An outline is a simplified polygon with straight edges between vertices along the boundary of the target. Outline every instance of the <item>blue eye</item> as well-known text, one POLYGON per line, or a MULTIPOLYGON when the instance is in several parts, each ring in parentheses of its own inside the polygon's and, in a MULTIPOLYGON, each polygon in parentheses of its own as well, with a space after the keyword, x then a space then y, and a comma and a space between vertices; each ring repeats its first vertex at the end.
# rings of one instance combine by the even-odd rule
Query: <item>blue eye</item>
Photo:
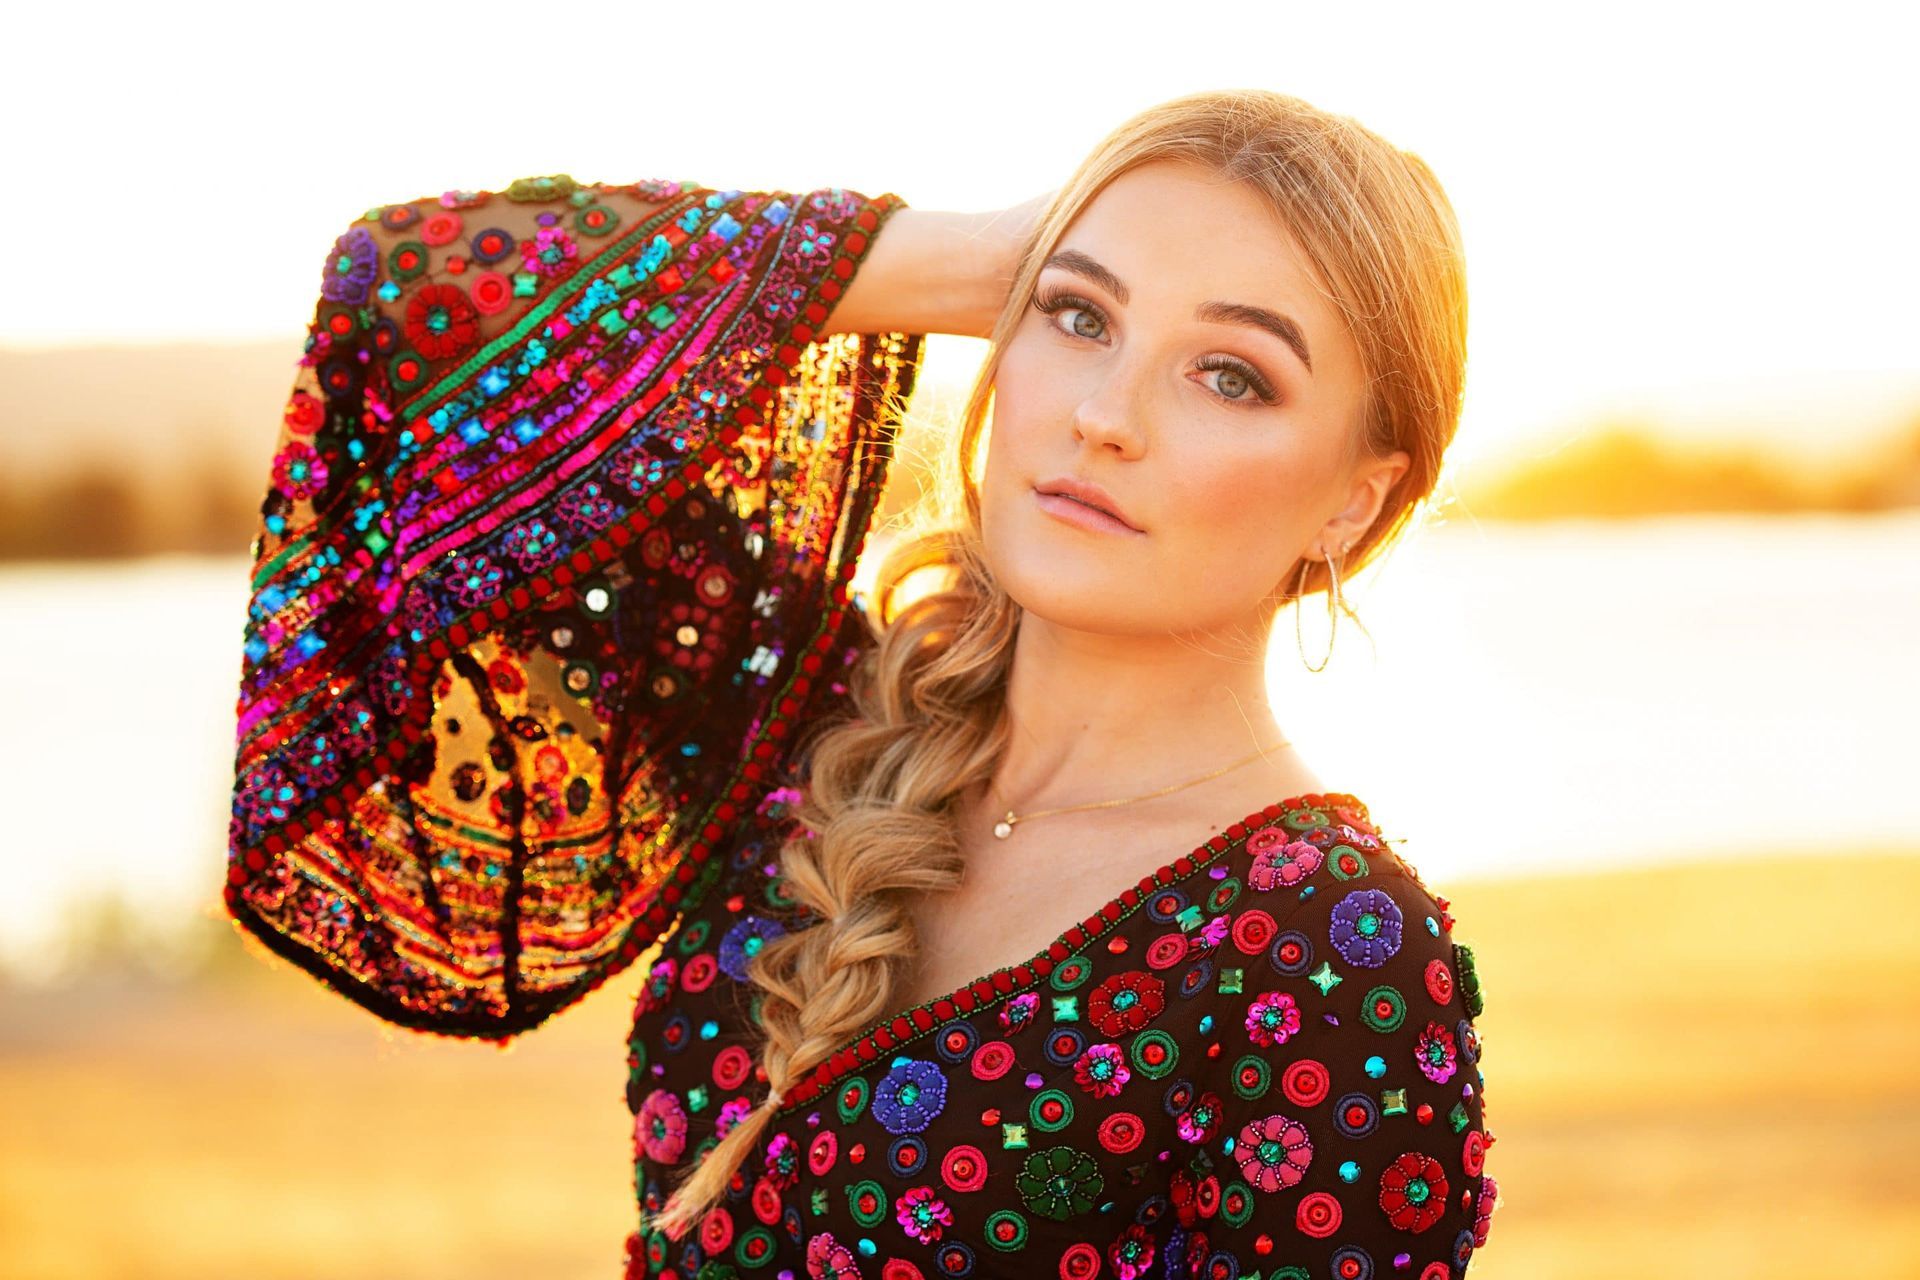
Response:
MULTIPOLYGON (((1230 395, 1217 388, 1211 388, 1219 399, 1231 404, 1277 404, 1280 398, 1272 384, 1253 366, 1238 358, 1222 355, 1203 357, 1197 364, 1204 370, 1232 374, 1245 384, 1251 395, 1230 395)), ((1064 311, 1080 312, 1093 317, 1103 330, 1108 321, 1103 311, 1088 299, 1068 292, 1053 291, 1036 294, 1033 303, 1035 309, 1048 316, 1064 311)), ((1095 334, 1066 330, 1054 323, 1053 328, 1067 336, 1099 341, 1095 334)))

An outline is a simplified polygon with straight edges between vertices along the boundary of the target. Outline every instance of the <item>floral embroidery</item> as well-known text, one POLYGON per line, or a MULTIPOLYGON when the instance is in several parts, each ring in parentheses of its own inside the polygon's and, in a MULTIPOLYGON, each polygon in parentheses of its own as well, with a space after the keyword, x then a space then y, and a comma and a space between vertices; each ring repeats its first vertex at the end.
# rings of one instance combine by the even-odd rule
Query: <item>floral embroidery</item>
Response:
POLYGON ((811 1280, 861 1280, 861 1273, 851 1251, 839 1243, 830 1232, 821 1232, 810 1238, 806 1250, 806 1269, 811 1280))
POLYGON ((945 1107, 947 1081, 935 1064, 923 1060, 899 1059, 894 1064, 888 1075, 875 1086, 872 1104, 874 1115, 888 1132, 896 1134, 920 1132, 927 1128, 945 1107))
POLYGON ((404 323, 407 340, 424 356, 430 359, 458 359, 477 345, 479 332, 477 311, 463 288, 452 284, 425 284, 417 287, 407 306, 404 323))
POLYGON ((308 499, 325 488, 329 470, 320 454, 311 446, 296 440, 280 452, 274 460, 273 481, 289 498, 297 501, 308 499))
POLYGON ((767 942, 775 940, 785 934, 786 928, 776 921, 757 915, 743 918, 729 929, 724 937, 718 952, 718 962, 720 969, 736 982, 747 982, 749 964, 767 942))
POLYGON ((1233 1152, 1243 1173, 1256 1189, 1266 1192, 1276 1192, 1298 1184, 1312 1160, 1314 1147, 1307 1129, 1297 1121, 1285 1115, 1273 1114, 1247 1124, 1239 1133, 1233 1152))
POLYGON ((1148 1274, 1155 1257, 1155 1240, 1144 1225, 1134 1222, 1109 1247, 1107 1256, 1119 1280, 1140 1280, 1148 1274))
POLYGON ((1444 1083, 1455 1073, 1457 1062, 1457 1052, 1452 1032, 1439 1022, 1429 1021, 1416 1044, 1415 1054, 1418 1065, 1427 1078, 1437 1083, 1444 1083))
POLYGON ((1087 1006, 1088 1017, 1104 1036, 1115 1037, 1140 1030, 1161 1014, 1165 1006, 1165 987, 1159 978, 1143 971, 1129 971, 1117 975, 1100 984, 1089 996, 1087 1006))
POLYGON ((1282 842, 1278 837, 1265 842, 1248 871, 1248 882, 1254 889, 1264 892, 1291 887, 1303 882, 1319 869, 1325 859, 1321 849, 1303 841, 1282 842))
POLYGON ((574 270, 579 258, 578 244, 570 233, 558 227, 543 227, 538 230, 530 243, 522 246, 524 269, 536 275, 546 277, 557 277, 574 270))
POLYGON ((1298 1006, 1293 996, 1284 992, 1267 992, 1256 999, 1250 1007, 1245 1018, 1245 1026, 1250 1039, 1257 1045, 1268 1046, 1282 1044, 1300 1029, 1301 1021, 1298 1006))
POLYGON ((1009 1032, 1016 1032, 1031 1024, 1040 1003, 1039 995, 1030 992, 1025 992, 1013 998, 1000 1010, 999 1021, 1003 1029, 1009 1032))
POLYGON ((1221 1102, 1217 1096, 1209 1092, 1201 1094, 1193 1104, 1180 1112, 1176 1119, 1176 1131, 1184 1141, 1199 1144, 1208 1143, 1220 1126, 1222 1115, 1221 1102))
POLYGON ((642 1152, 647 1158, 665 1164, 672 1164, 679 1159, 685 1148, 687 1132, 687 1116, 679 1098, 670 1090, 654 1089, 643 1101, 636 1120, 636 1137, 642 1152))
POLYGON ((1105 1184, 1097 1163, 1093 1158, 1071 1147, 1055 1147, 1034 1151, 1028 1155, 1016 1180, 1022 1199, 1033 1212, 1050 1219, 1064 1220, 1092 1209, 1105 1184))
POLYGON ((1444 1168, 1436 1158, 1421 1152, 1407 1152, 1396 1158, 1382 1173, 1379 1180, 1379 1202, 1395 1228, 1411 1232, 1425 1231, 1440 1219, 1446 1208, 1448 1184, 1444 1168))
POLYGON ((355 226, 336 240, 333 253, 327 261, 323 274, 322 296, 331 301, 357 305, 368 301, 371 286, 379 271, 379 250, 371 233, 363 227, 355 226))
POLYGON ((1361 967, 1378 968, 1397 952, 1401 944, 1402 914, 1390 896, 1376 889, 1362 888, 1348 892, 1333 911, 1329 940, 1348 963, 1361 967))
POLYGON ((1097 1098, 1116 1097, 1132 1075, 1125 1063, 1125 1056, 1119 1045, 1111 1043, 1100 1043, 1088 1047, 1074 1063, 1075 1082, 1086 1092, 1097 1098))
POLYGON ((911 1189, 895 1202, 896 1219, 909 1236, 923 1244, 941 1239, 943 1228, 952 1223, 952 1215, 945 1202, 938 1198, 931 1187, 920 1186, 911 1189))
POLYGON ((731 1129, 751 1112, 752 1105, 746 1098, 733 1098, 722 1104, 716 1117, 715 1130, 715 1138, 724 1138, 731 1129))
POLYGON ((800 1179, 800 1152, 792 1137, 785 1133, 778 1133, 769 1140, 763 1158, 766 1181, 776 1189, 784 1189, 793 1185, 800 1179))

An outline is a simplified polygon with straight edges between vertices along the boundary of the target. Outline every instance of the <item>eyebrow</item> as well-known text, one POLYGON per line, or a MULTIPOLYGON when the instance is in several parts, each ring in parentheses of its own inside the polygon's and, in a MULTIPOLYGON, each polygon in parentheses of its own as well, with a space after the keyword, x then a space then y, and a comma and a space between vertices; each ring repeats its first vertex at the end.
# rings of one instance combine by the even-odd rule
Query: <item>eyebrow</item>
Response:
MULTIPOLYGON (((1195 318, 1207 322, 1244 325, 1263 330, 1287 345, 1311 374, 1312 368, 1309 349, 1302 327, 1290 317, 1261 306, 1209 300, 1196 307, 1195 318)), ((1130 301, 1130 291, 1113 272, 1090 256, 1078 250, 1061 250, 1048 258, 1042 267, 1055 267, 1081 276, 1097 284, 1112 295, 1124 306, 1130 301)))

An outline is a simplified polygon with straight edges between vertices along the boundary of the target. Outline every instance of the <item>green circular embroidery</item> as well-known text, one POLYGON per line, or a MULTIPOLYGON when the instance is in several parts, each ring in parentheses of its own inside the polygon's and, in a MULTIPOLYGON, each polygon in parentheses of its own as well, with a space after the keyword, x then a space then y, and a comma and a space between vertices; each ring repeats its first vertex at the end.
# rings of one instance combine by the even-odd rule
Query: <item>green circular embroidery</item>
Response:
POLYGON ((1332 816, 1321 810, 1308 808, 1289 811, 1282 819, 1283 824, 1293 831, 1305 831, 1329 825, 1332 816))
POLYGON ((389 253, 387 266, 390 277, 397 281, 406 281, 416 278, 426 271, 430 263, 429 250, 424 243, 413 240, 399 242, 389 253))
POLYGON ((338 341, 350 336, 359 330, 371 326, 362 323, 363 317, 357 308, 345 304, 325 303, 319 309, 318 326, 338 341))
POLYGON ((430 374, 430 363, 412 349, 402 348, 387 360, 389 382, 395 390, 406 392, 414 390, 428 381, 430 374))
POLYGON ((1242 1226, 1252 1218, 1254 1210, 1254 1200, 1252 1189, 1243 1182, 1236 1180, 1228 1183, 1221 1193, 1220 1214, 1224 1221, 1236 1228, 1242 1226))
POLYGON ((850 1214, 858 1224, 871 1228, 884 1220, 888 1210, 888 1199, 880 1184, 872 1180, 864 1180, 847 1187, 847 1194, 850 1214))
POLYGON ((1074 955, 1067 958, 1054 968, 1049 977, 1050 983, 1055 990, 1070 991, 1083 986, 1091 974, 1092 966, 1084 955, 1074 955))
POLYGON ((1370 874, 1370 868, 1364 856, 1347 845, 1339 844, 1326 851, 1325 865, 1336 879, 1347 881, 1359 879, 1370 874))
POLYGON ((1000 1210, 988 1216, 985 1223, 985 1237, 991 1246, 1004 1252, 1014 1252, 1024 1247, 1028 1239, 1029 1231, 1028 1224, 1022 1215, 1012 1210, 1000 1210))
POLYGON ((1074 1113, 1073 1101, 1069 1095, 1058 1089, 1048 1089, 1036 1095, 1030 1106, 1030 1122, 1033 1127, 1043 1132, 1057 1132, 1071 1123, 1074 1113))
POLYGON ((1289 1265, 1277 1269, 1271 1273, 1269 1280, 1312 1280, 1310 1272, 1301 1267, 1289 1265))
POLYGON ((775 876, 768 880, 764 893, 765 901, 774 908, 784 910, 794 905, 795 900, 789 891, 785 877, 775 876))
POLYGON ((1140 1032, 1130 1044, 1130 1058, 1137 1069, 1149 1079, 1159 1079, 1169 1074, 1177 1064, 1179 1054, 1177 1044, 1167 1032, 1157 1029, 1140 1032))
POLYGON ((1400 1027, 1405 1019, 1406 1009, 1405 997, 1392 985, 1382 985, 1373 988, 1366 993, 1361 1010, 1363 1019, 1377 1031, 1390 1032, 1400 1027))
POLYGON ((837 1100, 837 1109, 840 1119, 845 1123, 852 1124, 865 1112, 870 1096, 870 1087, 865 1078, 856 1076, 849 1080, 840 1090, 837 1100))
POLYGON ((1264 1058, 1256 1054, 1248 1054, 1239 1059, 1234 1066, 1232 1080, 1233 1089, 1238 1096, 1251 1100, 1264 1096, 1271 1088, 1271 1067, 1264 1058))
POLYGON ((776 1243, 772 1233, 763 1226, 756 1226, 742 1233, 735 1246, 734 1255, 741 1266, 751 1269, 763 1268, 774 1256, 776 1243))
POLYGON ((1241 895, 1242 885, 1237 877, 1228 877, 1217 884, 1208 897, 1208 906, 1210 911, 1216 913, 1227 911, 1241 895))
POLYGON ((690 955, 700 950, 706 940, 711 928, 710 921, 698 920, 688 926, 678 942, 677 949, 684 955, 690 955))
POLYGON ((585 236, 603 236, 613 231, 621 221, 620 214, 607 206, 597 203, 591 203, 577 209, 573 218, 575 229, 585 236))

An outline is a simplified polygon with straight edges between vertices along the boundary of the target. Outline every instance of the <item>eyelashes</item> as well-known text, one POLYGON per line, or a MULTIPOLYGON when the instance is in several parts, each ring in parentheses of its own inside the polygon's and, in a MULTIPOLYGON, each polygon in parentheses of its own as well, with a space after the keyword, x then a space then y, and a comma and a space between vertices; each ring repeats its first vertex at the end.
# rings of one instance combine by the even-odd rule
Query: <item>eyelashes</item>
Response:
MULTIPOLYGON (((1235 357, 1223 355, 1210 355, 1201 359, 1197 366, 1205 370, 1231 373, 1242 379, 1253 393, 1251 397, 1230 396, 1210 388, 1217 398, 1234 405, 1278 404, 1280 396, 1273 384, 1252 365, 1235 357)), ((1104 327, 1110 321, 1098 305, 1079 295, 1069 292, 1054 290, 1038 292, 1032 302, 1035 309, 1050 317, 1063 310, 1081 310, 1095 316, 1104 327)), ((1056 323, 1054 328, 1068 337, 1094 341, 1098 339, 1060 329, 1056 323)))

